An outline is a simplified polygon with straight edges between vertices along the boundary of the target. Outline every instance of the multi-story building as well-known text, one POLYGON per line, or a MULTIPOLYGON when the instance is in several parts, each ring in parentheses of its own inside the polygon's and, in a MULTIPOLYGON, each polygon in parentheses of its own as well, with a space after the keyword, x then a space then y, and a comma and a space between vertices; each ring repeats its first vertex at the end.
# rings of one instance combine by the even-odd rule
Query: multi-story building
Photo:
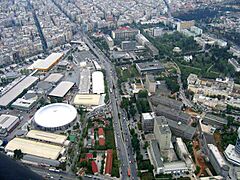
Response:
MULTIPOLYGON (((175 135, 173 136, 184 138, 182 139, 192 140, 196 132, 196 128, 194 127, 192 127, 183 123, 174 121, 166 118, 167 121, 170 129, 172 133, 172 135, 175 135)), ((158 118, 157 116, 156 118, 158 118)))
POLYGON ((141 34, 137 34, 136 37, 136 41, 143 46, 145 46, 145 43, 149 42, 149 41, 145 36, 141 34))
POLYGON ((228 60, 228 64, 229 62, 234 68, 236 72, 240 72, 240 66, 237 60, 233 58, 232 58, 228 60))
POLYGON ((220 153, 218 149, 215 145, 211 144, 208 144, 208 150, 209 148, 208 157, 213 167, 217 174, 219 174, 223 176, 223 177, 227 177, 229 172, 229 167, 226 163, 224 159, 220 153))
POLYGON ((136 49, 136 41, 123 41, 122 40, 121 45, 122 50, 127 51, 132 51, 136 49))
POLYGON ((168 125, 168 123, 165 118, 166 117, 161 116, 157 118, 154 121, 154 133, 155 137, 159 144, 161 152, 162 151, 168 151, 170 149, 171 139, 171 134, 172 136, 170 129, 168 125))
POLYGON ((144 133, 154 132, 153 131, 154 125, 154 121, 155 115, 152 111, 152 113, 142 113, 142 126, 144 133))
POLYGON ((185 29, 189 29, 193 26, 195 25, 195 21, 193 20, 191 21, 183 21, 177 22, 177 31, 181 31, 185 29))
POLYGON ((207 113, 204 117, 202 121, 203 123, 211 125, 214 127, 219 128, 221 128, 228 124, 228 123, 227 119, 223 118, 220 117, 212 114, 207 113))
POLYGON ((150 53, 153 57, 157 57, 159 55, 159 51, 152 43, 148 42, 146 42, 145 45, 146 49, 148 49, 150 53))
POLYGON ((155 93, 156 92, 156 88, 157 84, 155 80, 153 75, 149 74, 147 74, 146 77, 146 83, 145 83, 147 90, 151 93, 155 93))
POLYGON ((174 121, 178 123, 179 122, 186 124, 189 124, 191 121, 191 117, 190 115, 185 113, 180 110, 177 110, 161 104, 159 104, 155 109, 156 115, 161 116, 165 116, 165 117, 174 121))
POLYGON ((106 35, 105 38, 107 45, 108 43, 109 49, 113 48, 114 44, 114 42, 112 38, 108 35, 106 35))
POLYGON ((158 95, 154 96, 151 96, 150 99, 151 103, 155 106, 158 106, 160 104, 168 107, 173 109, 180 110, 183 108, 183 103, 180 101, 164 96, 160 95, 156 96, 158 95))
POLYGON ((112 38, 118 40, 130 40, 135 39, 136 35, 141 33, 140 32, 138 29, 133 29, 129 27, 122 27, 114 31, 112 31, 112 38))
POLYGON ((147 62, 141 63, 137 63, 136 66, 137 69, 140 74, 150 73, 155 74, 153 73, 158 73, 164 71, 164 67, 163 66, 160 62, 154 61, 153 62, 149 62, 145 63, 147 62))

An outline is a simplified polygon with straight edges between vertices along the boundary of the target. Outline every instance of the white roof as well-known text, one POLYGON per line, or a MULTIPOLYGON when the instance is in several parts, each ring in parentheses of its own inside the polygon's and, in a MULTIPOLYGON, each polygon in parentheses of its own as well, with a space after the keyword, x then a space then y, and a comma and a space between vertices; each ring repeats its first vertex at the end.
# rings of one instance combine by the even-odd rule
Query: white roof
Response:
POLYGON ((14 138, 6 145, 5 149, 6 151, 10 151, 12 152, 17 149, 21 149, 21 151, 25 154, 33 155, 35 156, 52 159, 56 160, 60 154, 64 149, 63 147, 55 145, 45 143, 37 141, 27 139, 19 138, 14 138))
POLYGON ((63 77, 64 75, 60 73, 53 73, 49 75, 44 81, 56 83, 60 81, 63 77))
POLYGON ((2 114, 0 117, 0 127, 6 128, 7 129, 13 124, 20 119, 16 116, 9 115, 5 114, 2 114))
POLYGON ((7 106, 11 103, 20 95, 22 94, 25 89, 27 89, 34 83, 38 80, 38 77, 28 76, 25 78, 16 85, 2 96, 1 98, 0 96, 0 106, 7 106))
POLYGON ((34 118, 35 123, 42 127, 48 128, 52 128, 61 127, 66 125, 70 123, 76 119, 77 113, 76 109, 71 105, 63 103, 55 103, 43 107, 41 108, 35 113, 34 118))
POLYGON ((25 108, 29 108, 35 104, 38 99, 38 97, 34 98, 28 99, 21 98, 19 98, 10 106, 13 107, 18 107, 25 108))
POLYGON ((88 94, 90 89, 90 70, 88 69, 84 69, 80 72, 80 76, 79 81, 80 79, 79 86, 79 93, 81 93, 88 94))
POLYGON ((142 116, 144 120, 149 120, 154 119, 155 115, 154 117, 154 113, 142 113, 142 116))
POLYGON ((77 105, 93 106, 97 106, 101 104, 101 95, 95 94, 77 94, 74 99, 74 104, 77 105))
POLYGON ((104 77, 102 72, 100 71, 96 71, 92 73, 92 90, 94 94, 100 94, 104 93, 104 77))
POLYGON ((61 53, 53 53, 51 54, 46 58, 43 60, 44 59, 39 59, 32 64, 29 68, 30 69, 48 70, 50 67, 58 61, 60 60, 60 58, 65 54, 61 53))
POLYGON ((176 138, 176 142, 178 146, 180 151, 181 151, 181 155, 182 154, 188 155, 189 153, 185 144, 182 139, 183 138, 178 138, 180 137, 176 138))
POLYGON ((63 135, 60 135, 55 133, 51 133, 43 131, 36 130, 32 130, 27 133, 26 137, 38 140, 46 141, 49 142, 63 145, 66 140, 67 140, 67 136, 63 135))
POLYGON ((101 70, 101 67, 97 61, 93 60, 94 65, 96 70, 101 70))
POLYGON ((212 152, 215 157, 215 158, 220 166, 223 167, 223 165, 226 165, 226 163, 223 157, 220 153, 218 149, 215 145, 211 144, 208 144, 208 147, 211 152, 212 152))
POLYGON ((73 87, 74 83, 69 81, 64 81, 60 82, 50 93, 49 96, 62 97, 64 97, 71 88, 73 87))
POLYGON ((240 156, 237 152, 236 154, 235 147, 235 146, 231 144, 229 144, 224 152, 224 154, 227 159, 228 160, 233 163, 239 166, 240 164, 240 156))

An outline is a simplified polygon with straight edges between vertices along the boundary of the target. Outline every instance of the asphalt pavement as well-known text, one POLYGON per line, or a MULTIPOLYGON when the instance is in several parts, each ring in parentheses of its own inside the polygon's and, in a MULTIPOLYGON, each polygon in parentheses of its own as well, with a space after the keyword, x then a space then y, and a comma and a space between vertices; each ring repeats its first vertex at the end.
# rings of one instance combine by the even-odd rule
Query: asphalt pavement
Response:
POLYGON ((127 126, 127 116, 122 110, 119 105, 120 103, 120 97, 117 86, 117 79, 114 67, 113 66, 109 59, 103 53, 89 38, 89 37, 83 34, 83 39, 84 41, 99 59, 99 60, 104 67, 106 72, 106 78, 108 82, 109 89, 111 88, 113 93, 109 92, 110 100, 112 106, 113 120, 114 133, 115 137, 116 147, 118 150, 118 156, 121 163, 120 172, 121 179, 128 179, 128 170, 130 167, 130 172, 132 180, 133 179, 138 179, 137 174, 136 164, 134 161, 134 157, 131 144, 131 138, 128 127, 127 126), (114 86, 115 88, 112 87, 114 86))

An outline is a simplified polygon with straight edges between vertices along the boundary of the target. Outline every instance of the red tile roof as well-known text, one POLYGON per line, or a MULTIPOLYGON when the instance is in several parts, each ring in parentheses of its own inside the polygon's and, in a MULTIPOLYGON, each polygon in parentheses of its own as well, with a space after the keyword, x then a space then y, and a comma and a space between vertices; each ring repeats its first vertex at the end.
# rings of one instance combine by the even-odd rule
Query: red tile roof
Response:
POLYGON ((119 27, 119 30, 129 30, 131 28, 124 26, 126 27, 119 27))
POLYGON ((86 161, 86 159, 84 158, 80 158, 80 162, 86 161))
POLYGON ((92 172, 95 174, 96 173, 98 173, 98 169, 97 165, 95 161, 92 161, 91 164, 92 168, 92 172))
POLYGON ((104 131, 103 128, 98 128, 98 134, 99 136, 104 135, 104 131))
POLYGON ((113 153, 112 149, 110 149, 108 150, 107 151, 106 163, 105 170, 105 174, 107 174, 111 175, 112 169, 112 160, 113 158, 112 153, 113 153))
POLYGON ((87 159, 93 159, 93 154, 91 153, 87 153, 86 156, 87 159))
POLYGON ((105 144, 105 139, 103 138, 99 138, 99 144, 100 146, 104 146, 105 144))

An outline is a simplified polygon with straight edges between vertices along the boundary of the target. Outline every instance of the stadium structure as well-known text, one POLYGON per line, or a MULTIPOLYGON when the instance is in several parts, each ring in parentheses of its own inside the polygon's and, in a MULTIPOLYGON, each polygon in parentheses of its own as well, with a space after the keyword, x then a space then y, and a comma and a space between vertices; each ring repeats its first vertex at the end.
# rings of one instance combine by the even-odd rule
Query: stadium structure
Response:
POLYGON ((52 103, 54 104, 47 105, 41 108, 35 113, 34 118, 34 124, 37 129, 45 130, 48 131, 52 131, 65 130, 73 125, 77 117, 77 112, 75 108, 71 105, 63 103, 52 103))

